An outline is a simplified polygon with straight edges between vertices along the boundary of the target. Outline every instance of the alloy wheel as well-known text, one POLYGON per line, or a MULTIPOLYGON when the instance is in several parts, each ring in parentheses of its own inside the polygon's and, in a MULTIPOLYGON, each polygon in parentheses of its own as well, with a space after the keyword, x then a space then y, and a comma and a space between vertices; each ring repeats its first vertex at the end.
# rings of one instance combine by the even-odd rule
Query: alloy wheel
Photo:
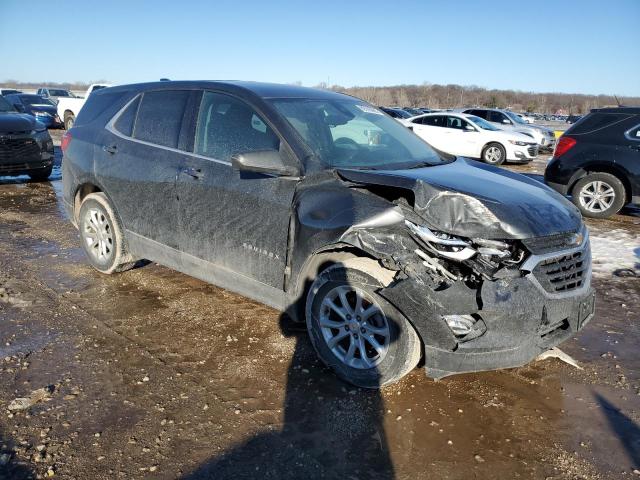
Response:
POLYGON ((104 263, 110 259, 114 251, 113 232, 108 219, 103 212, 96 208, 91 208, 86 213, 83 224, 84 234, 84 238, 89 252, 99 263, 104 263))
POLYGON ((590 212, 595 213, 603 212, 609 209, 615 201, 615 192, 612 186, 605 182, 598 180, 585 184, 580 191, 579 196, 580 203, 584 209, 590 212))
POLYGON ((320 309, 319 323, 323 337, 327 345, 334 355, 347 366, 358 369, 367 369, 372 368, 382 362, 388 350, 390 339, 390 333, 388 321, 381 308, 372 297, 365 292, 350 285, 341 285, 330 290, 323 299, 320 309))
POLYGON ((485 158, 488 162, 493 163, 499 162, 502 158, 502 154, 501 150, 497 147, 496 146, 492 146, 487 149, 485 154, 485 158))

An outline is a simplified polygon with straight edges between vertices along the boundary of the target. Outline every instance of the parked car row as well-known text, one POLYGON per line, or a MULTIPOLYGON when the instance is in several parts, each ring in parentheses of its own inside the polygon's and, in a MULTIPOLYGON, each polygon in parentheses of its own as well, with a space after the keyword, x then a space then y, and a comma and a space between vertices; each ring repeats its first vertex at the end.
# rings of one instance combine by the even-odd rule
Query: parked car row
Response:
POLYGON ((451 112, 442 112, 420 115, 406 120, 414 132, 435 148, 448 154, 476 159, 480 159, 488 164, 499 165, 506 161, 521 163, 529 162, 538 155, 538 144, 533 138, 518 132, 504 130, 480 117, 463 113, 451 112))

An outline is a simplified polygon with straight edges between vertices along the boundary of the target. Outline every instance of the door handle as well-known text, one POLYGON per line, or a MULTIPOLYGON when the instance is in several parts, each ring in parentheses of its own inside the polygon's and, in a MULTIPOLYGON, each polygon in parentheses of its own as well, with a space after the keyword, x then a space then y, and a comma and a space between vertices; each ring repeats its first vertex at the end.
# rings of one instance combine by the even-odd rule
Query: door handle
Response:
POLYGON ((195 179, 201 179, 204 175, 201 169, 197 169, 192 167, 186 167, 181 170, 181 173, 185 174, 195 179))
POLYGON ((112 155, 116 153, 117 153, 117 147, 116 145, 106 146, 106 145, 102 147, 102 149, 103 151, 112 155))

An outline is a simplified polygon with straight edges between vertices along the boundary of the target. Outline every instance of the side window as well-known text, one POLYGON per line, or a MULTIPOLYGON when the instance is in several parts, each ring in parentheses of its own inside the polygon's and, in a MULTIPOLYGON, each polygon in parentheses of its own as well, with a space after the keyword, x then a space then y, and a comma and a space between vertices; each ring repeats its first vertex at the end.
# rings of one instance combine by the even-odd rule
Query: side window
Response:
POLYGON ((502 112, 494 111, 489 111, 488 114, 488 121, 502 124, 504 119, 509 119, 502 112))
POLYGON ((430 117, 425 117, 423 124, 425 125, 432 126, 442 127, 444 124, 444 117, 442 116, 428 116, 430 117))
POLYGON ((280 142, 278 137, 273 131, 251 107, 242 101, 228 95, 211 92, 205 92, 203 96, 198 117, 194 153, 221 160, 229 161, 234 154, 254 151, 279 149, 280 142))
POLYGON ((151 91, 143 94, 139 107, 133 135, 136 139, 168 147, 177 148, 182 119, 190 91, 151 91))
POLYGON ((447 122, 446 126, 449 128, 457 129, 462 130, 468 124, 465 121, 457 117, 449 116, 447 117, 446 118, 447 122))
POLYGON ((134 124, 140 101, 141 96, 139 94, 135 99, 125 110, 114 124, 114 128, 119 132, 129 137, 133 134, 134 124))

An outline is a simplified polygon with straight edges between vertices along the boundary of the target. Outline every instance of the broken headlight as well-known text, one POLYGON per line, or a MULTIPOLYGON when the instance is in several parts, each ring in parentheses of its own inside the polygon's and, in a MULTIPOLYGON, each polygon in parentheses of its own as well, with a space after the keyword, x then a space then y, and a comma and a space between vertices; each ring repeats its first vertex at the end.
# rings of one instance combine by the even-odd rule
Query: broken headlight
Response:
POLYGON ((441 232, 431 230, 425 226, 417 225, 405 219, 405 223, 411 232, 421 240, 436 253, 443 257, 459 261, 468 260, 476 254, 476 250, 472 248, 469 242, 460 238, 441 232))

